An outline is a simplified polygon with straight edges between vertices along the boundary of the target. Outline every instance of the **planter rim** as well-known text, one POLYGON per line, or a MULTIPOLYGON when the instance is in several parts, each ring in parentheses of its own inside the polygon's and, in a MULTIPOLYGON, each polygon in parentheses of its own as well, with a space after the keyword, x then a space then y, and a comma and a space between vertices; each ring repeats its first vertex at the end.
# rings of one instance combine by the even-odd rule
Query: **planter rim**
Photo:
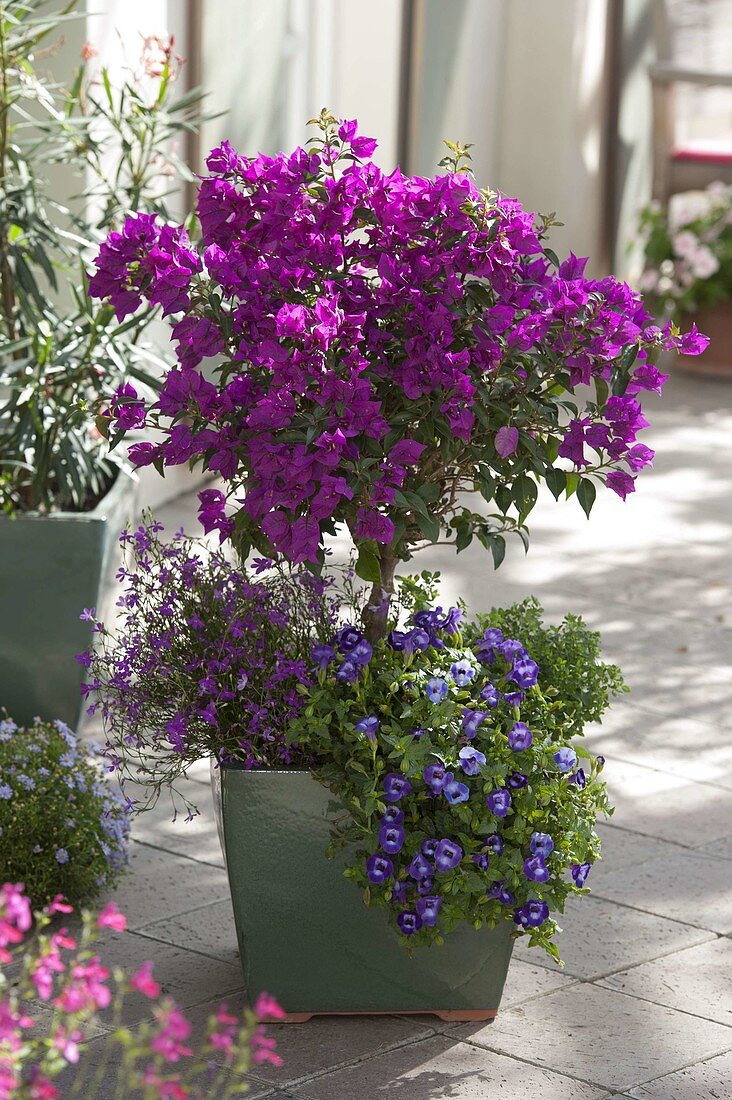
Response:
POLYGON ((211 759, 211 766, 213 771, 227 769, 254 774, 305 774, 312 775, 312 770, 306 767, 281 765, 273 766, 266 766, 255 768, 246 768, 242 762, 237 761, 216 763, 213 757, 211 759))
POLYGON ((93 509, 82 512, 59 510, 43 513, 37 511, 19 512, 12 518, 0 514, 0 520, 13 523, 18 522, 31 522, 60 521, 82 523, 105 521, 109 513, 113 511, 129 490, 130 486, 135 484, 138 480, 137 474, 121 467, 117 467, 117 472, 109 489, 93 509))

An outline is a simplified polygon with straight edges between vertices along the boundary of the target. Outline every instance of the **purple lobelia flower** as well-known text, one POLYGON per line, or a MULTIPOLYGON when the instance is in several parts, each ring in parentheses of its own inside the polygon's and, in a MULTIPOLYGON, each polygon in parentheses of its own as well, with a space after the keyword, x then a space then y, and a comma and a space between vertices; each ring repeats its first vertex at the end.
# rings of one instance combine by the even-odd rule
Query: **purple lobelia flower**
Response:
POLYGON ((385 778, 383 782, 383 786, 385 797, 389 802, 396 802, 412 791, 412 786, 408 779, 400 773, 389 773, 385 778))
POLYGON ((393 863, 388 857, 375 853, 369 857, 366 864, 367 876, 370 882, 377 885, 382 883, 392 876, 393 872, 393 863))
POLYGON ((571 875, 576 886, 580 888, 584 886, 585 882, 592 867, 591 863, 586 862, 581 864, 573 864, 571 867, 571 875))
POLYGON ((422 924, 427 927, 433 927, 437 922, 438 916, 443 903, 443 898, 436 896, 425 896, 417 899, 416 906, 416 910, 422 921, 422 924))
POLYGON ((510 748, 514 751, 522 751, 531 747, 533 740, 533 736, 527 725, 522 722, 516 722, 508 734, 508 741, 510 748))
POLYGON ((457 804, 468 800, 470 796, 470 791, 468 786, 454 779, 444 785, 442 793, 450 804, 457 804))
POLYGON ((422 926, 422 920, 418 913, 410 911, 404 911, 397 915, 397 925, 402 933, 408 936, 413 934, 418 931, 422 926))
POLYGON ((571 771, 577 765, 577 756, 575 751, 569 747, 563 747, 553 754, 553 758, 560 772, 566 773, 571 771))
POLYGON ((437 795, 442 791, 446 783, 450 782, 453 777, 453 773, 446 771, 444 764, 436 763, 425 767, 423 771, 423 779, 425 783, 430 789, 433 794, 437 795))
POLYGON ((530 838, 530 846, 532 853, 539 855, 546 859, 550 856, 554 849, 554 842, 552 838, 549 834, 535 831, 530 838))
POLYGON ((383 824, 379 833, 379 842, 382 849, 386 852, 391 855, 397 854, 402 848, 405 840, 405 832, 401 825, 395 825, 383 824))
POLYGON ((435 853, 435 867, 438 872, 445 873, 457 867, 463 858, 463 849, 456 843, 444 838, 438 844, 435 853))
POLYGON ((488 795, 486 799, 486 804, 490 811, 498 818, 505 818, 507 815, 511 806, 511 796, 509 791, 504 788, 499 788, 488 795))
POLYGON ((486 755, 471 746, 463 746, 458 753, 461 768, 467 775, 474 776, 479 774, 481 766, 485 765, 486 761, 486 755))
POLYGON ((374 715, 364 718, 357 722, 354 728, 357 731, 365 733, 368 739, 373 742, 376 738, 376 734, 380 726, 379 719, 374 715))
POLYGON ((450 673, 457 686, 461 688, 466 687, 475 676, 475 670, 467 659, 462 659, 451 664, 450 673))
POLYGON ((525 859, 523 868, 525 876, 534 882, 544 883, 548 881, 550 877, 550 873, 548 868, 542 855, 537 854, 525 859))
POLYGON ((534 899, 515 910, 513 918, 515 923, 525 928, 530 928, 539 927, 549 916, 549 908, 546 902, 534 899))
POLYGON ((443 678, 434 676, 427 681, 425 688, 425 693, 430 702, 437 704, 443 701, 448 694, 449 690, 448 684, 443 678))
POLYGON ((461 724, 463 732, 466 737, 471 740, 475 737, 480 726, 489 715, 487 711, 477 711, 466 709, 462 712, 461 724))

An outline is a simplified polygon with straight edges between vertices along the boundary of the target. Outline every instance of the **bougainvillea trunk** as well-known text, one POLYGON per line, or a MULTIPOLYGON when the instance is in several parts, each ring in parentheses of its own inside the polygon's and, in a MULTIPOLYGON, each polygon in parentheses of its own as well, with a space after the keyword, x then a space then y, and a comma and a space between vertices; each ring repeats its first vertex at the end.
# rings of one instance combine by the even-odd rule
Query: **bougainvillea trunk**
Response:
POLYGON ((394 583, 395 571, 398 559, 389 546, 381 547, 380 568, 380 580, 373 583, 368 603, 363 612, 363 620, 367 638, 372 645, 387 635, 388 631, 388 619, 391 600, 395 590, 394 583))

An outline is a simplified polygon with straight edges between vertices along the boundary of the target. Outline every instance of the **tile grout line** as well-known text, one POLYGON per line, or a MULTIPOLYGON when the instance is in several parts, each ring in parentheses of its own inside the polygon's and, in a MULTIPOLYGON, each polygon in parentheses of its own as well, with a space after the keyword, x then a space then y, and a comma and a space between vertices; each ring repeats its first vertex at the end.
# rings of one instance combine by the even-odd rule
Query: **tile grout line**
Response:
POLYGON ((135 928, 129 927, 128 931, 140 932, 145 935, 143 930, 159 923, 163 920, 175 920, 181 917, 200 912, 209 907, 220 904, 225 901, 232 901, 230 892, 222 896, 185 910, 175 913, 169 913, 165 917, 157 918, 135 928))
MULTIPOLYGON (((717 937, 722 937, 732 933, 732 928, 727 932, 720 932, 714 929, 699 925, 693 924, 692 922, 665 914, 642 908, 624 901, 618 901, 617 899, 605 896, 593 890, 592 895, 587 895, 600 901, 604 901, 645 915, 657 917, 698 931, 708 932, 717 937)), ((642 864, 638 864, 634 866, 642 866, 642 864)))
POLYGON ((662 1004, 640 994, 638 994, 606 985, 600 985, 599 982, 593 981, 585 984, 595 985, 599 988, 613 992, 647 1004, 651 1004, 657 1007, 665 1008, 702 1021, 708 1023, 717 1024, 728 1029, 732 1032, 732 1023, 726 1023, 710 1017, 702 1016, 701 1014, 674 1006, 662 1004))
POLYGON ((210 861, 197 858, 160 845, 139 839, 133 836, 131 839, 135 844, 158 851, 162 851, 169 855, 188 860, 189 862, 217 868, 217 869, 225 872, 225 868, 223 864, 213 863, 210 861))

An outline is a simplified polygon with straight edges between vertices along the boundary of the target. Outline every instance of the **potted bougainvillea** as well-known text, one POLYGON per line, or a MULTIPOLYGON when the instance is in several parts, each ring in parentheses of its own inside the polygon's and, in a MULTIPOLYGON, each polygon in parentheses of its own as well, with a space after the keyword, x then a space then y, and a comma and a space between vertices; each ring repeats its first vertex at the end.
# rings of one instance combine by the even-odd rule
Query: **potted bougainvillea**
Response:
MULTIPOLYGON (((509 532, 528 542, 526 522, 543 483, 556 498, 574 496, 589 515, 599 485, 625 498, 653 455, 636 437, 645 424, 639 397, 664 385, 654 361, 663 348, 697 355, 706 338, 656 325, 633 290, 612 278, 589 279, 575 255, 561 263, 545 242, 550 222, 473 183, 466 149, 449 143, 441 173, 430 179, 383 172, 371 159, 376 143, 324 111, 312 142, 289 155, 245 157, 225 143, 211 153, 199 193, 200 243, 149 215, 134 215, 101 246, 90 292, 111 302, 121 321, 147 303, 172 316, 177 359, 150 407, 128 386, 118 392, 99 422, 117 444, 131 415, 155 433, 129 450, 135 465, 199 464, 221 480, 200 494, 202 524, 259 570, 276 561, 322 573, 329 537, 345 527, 354 542, 356 576, 367 585, 358 621, 345 603, 336 629, 310 622, 309 650, 298 675, 285 725, 246 734, 253 687, 259 708, 279 699, 277 646, 256 666, 212 657, 195 693, 179 668, 154 723, 130 736, 148 768, 178 752, 178 769, 199 752, 204 721, 221 791, 223 836, 244 963, 252 994, 266 981, 288 1012, 425 1010, 488 1018, 497 1007, 515 933, 553 952, 554 918, 569 892, 581 890, 598 849, 592 822, 606 804, 599 763, 570 744, 621 685, 616 671, 598 663, 596 640, 572 620, 552 633, 531 604, 478 621, 435 606, 429 584, 396 577, 420 548, 445 540, 461 551, 477 538, 500 566, 509 532), (282 735, 293 750, 275 766, 265 746, 282 735), (321 858, 329 827, 334 833, 333 862, 321 858), (364 908, 341 870, 363 887, 364 908)), ((90 654, 90 685, 105 700, 134 687, 136 666, 113 649, 105 672, 90 654)), ((107 713, 111 753, 124 762, 124 722, 114 723, 114 705, 107 713)), ((191 610, 176 620, 175 637, 204 629, 205 617, 191 610)))

